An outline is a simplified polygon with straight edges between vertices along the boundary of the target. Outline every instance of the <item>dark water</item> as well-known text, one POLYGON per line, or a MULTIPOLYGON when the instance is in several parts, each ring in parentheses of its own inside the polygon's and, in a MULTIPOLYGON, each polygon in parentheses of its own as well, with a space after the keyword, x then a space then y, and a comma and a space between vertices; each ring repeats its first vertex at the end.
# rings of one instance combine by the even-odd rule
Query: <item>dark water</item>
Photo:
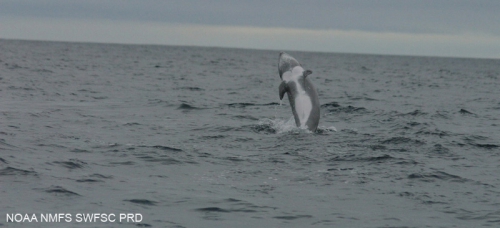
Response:
POLYGON ((147 46, 19 41, 0 40, 0 226, 33 227, 389 227, 500 227, 500 60, 360 55, 289 52, 314 73, 310 77, 318 89, 322 112, 319 132, 311 133, 295 128, 287 98, 280 107, 278 92, 277 51, 267 51, 190 47, 147 46), (6 221, 6 213, 38 214, 44 213, 121 213, 141 213, 144 218, 140 223, 12 223, 6 221))

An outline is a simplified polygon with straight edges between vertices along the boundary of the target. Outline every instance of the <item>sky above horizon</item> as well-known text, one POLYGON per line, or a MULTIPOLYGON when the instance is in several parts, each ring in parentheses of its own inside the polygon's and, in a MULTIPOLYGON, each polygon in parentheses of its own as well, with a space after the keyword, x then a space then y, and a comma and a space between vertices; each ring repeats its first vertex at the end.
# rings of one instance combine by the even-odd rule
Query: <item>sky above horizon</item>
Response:
POLYGON ((339 0, 335 1, 323 0, 295 1, 261 0, 246 1, 240 0, 221 0, 217 1, 185 0, 181 1, 149 0, 0 0, 0 39, 16 39, 140 44, 183 45, 227 47, 294 51, 337 52, 350 53, 489 58, 500 58, 500 1, 490 0, 469 1, 465 0, 444 1, 426 0, 377 0, 339 0))

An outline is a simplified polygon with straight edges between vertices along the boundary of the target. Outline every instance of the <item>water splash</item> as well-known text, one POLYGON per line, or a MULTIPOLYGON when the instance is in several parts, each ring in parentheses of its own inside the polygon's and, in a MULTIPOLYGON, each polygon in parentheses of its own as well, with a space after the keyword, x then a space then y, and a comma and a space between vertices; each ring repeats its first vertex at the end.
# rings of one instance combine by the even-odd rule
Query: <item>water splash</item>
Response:
POLYGON ((275 118, 276 119, 268 119, 266 118, 262 119, 258 122, 257 127, 258 132, 262 132, 262 131, 270 133, 280 134, 287 133, 298 133, 302 132, 309 133, 314 133, 306 129, 300 128, 296 126, 295 121, 293 116, 288 119, 287 120, 275 118))
MULTIPOLYGON (((278 134, 280 134, 290 132, 294 132, 301 129, 302 128, 298 128, 295 123, 294 117, 292 115, 287 121, 281 120, 277 121, 274 126, 278 134)), ((305 130, 307 130, 306 128, 305 130)))
POLYGON ((319 126, 317 130, 314 133, 306 128, 297 127, 293 116, 287 119, 280 119, 275 117, 274 119, 264 118, 262 119, 253 127, 255 131, 259 133, 274 134, 280 134, 289 133, 296 134, 305 133, 312 134, 310 133, 323 134, 327 134, 330 132, 337 132, 337 129, 333 126, 319 126))

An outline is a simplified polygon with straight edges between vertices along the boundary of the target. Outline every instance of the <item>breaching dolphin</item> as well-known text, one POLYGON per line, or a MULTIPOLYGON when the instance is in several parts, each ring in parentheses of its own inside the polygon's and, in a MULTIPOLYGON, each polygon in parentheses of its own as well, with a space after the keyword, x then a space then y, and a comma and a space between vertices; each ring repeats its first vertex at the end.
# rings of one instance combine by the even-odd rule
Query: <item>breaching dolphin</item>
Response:
POLYGON ((297 127, 298 127, 312 131, 316 131, 320 117, 320 108, 318 96, 315 88, 307 76, 313 73, 312 71, 303 69, 299 62, 294 58, 286 53, 280 52, 278 68, 280 77, 282 81, 279 87, 279 92, 280 100, 282 100, 285 93, 287 93, 297 127))

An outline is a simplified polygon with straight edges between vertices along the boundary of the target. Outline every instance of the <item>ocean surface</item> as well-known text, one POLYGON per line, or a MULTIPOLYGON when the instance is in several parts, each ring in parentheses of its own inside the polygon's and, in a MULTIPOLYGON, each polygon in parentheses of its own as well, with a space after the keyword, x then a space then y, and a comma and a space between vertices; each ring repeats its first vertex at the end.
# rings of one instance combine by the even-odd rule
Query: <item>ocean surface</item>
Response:
POLYGON ((310 78, 317 88, 321 105, 321 117, 318 132, 296 129, 287 97, 280 103, 278 92, 280 81, 277 68, 279 51, 171 46, 101 44, 0 40, 0 226, 9 227, 489 227, 500 227, 500 60, 368 55, 330 53, 288 52, 313 73, 310 78), (130 222, 75 222, 77 213, 140 214, 143 218, 130 222), (72 222, 7 221, 7 214, 35 215, 63 213, 73 216, 72 222))

